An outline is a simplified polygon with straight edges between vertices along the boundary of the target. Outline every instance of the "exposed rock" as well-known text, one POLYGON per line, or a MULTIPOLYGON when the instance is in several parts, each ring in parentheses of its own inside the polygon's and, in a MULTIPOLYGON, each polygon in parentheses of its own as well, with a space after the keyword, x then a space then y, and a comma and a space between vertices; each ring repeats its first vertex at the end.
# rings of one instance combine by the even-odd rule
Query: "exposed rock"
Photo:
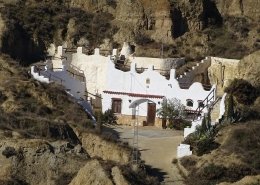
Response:
POLYGON ((89 45, 89 41, 85 38, 79 38, 81 39, 77 42, 77 46, 82 47, 88 47, 89 45))
POLYGON ((224 90, 231 82, 236 76, 238 71, 238 68, 239 60, 231 59, 219 58, 215 57, 211 57, 211 65, 208 70, 210 82, 212 84, 216 84, 217 86, 217 94, 218 96, 222 96, 224 94, 224 90))
POLYGON ((3 36, 6 30, 5 22, 4 21, 1 14, 0 15, 0 52, 2 47, 2 42, 3 36))
POLYGON ((117 162, 121 164, 127 164, 130 160, 131 156, 131 152, 129 148, 124 147, 120 146, 116 143, 111 141, 108 141, 104 139, 97 135, 90 133, 84 133, 81 138, 83 148, 85 149, 88 154, 92 157, 99 157, 103 159, 104 160, 109 160, 117 162))
POLYGON ((260 8, 260 2, 257 0, 217 0, 216 3, 218 9, 222 15, 229 16, 243 16, 251 18, 259 21, 260 15, 260 11, 259 6, 260 8))
POLYGON ((232 183, 225 182, 217 184, 218 185, 255 185, 259 184, 260 180, 260 175, 256 175, 258 176, 247 176, 240 180, 236 182, 232 183))
POLYGON ((16 140, 11 138, 9 139, 1 140, 0 145, 0 152, 4 154, 0 155, 1 169, 0 176, 0 180, 12 180, 12 176, 19 180, 26 182, 30 184, 37 184, 42 185, 47 184, 51 185, 62 184, 68 184, 71 180, 73 175, 83 166, 85 161, 88 159, 87 155, 76 156, 72 149, 69 148, 63 151, 55 152, 53 151, 57 151, 54 146, 45 141, 41 140, 31 139, 22 139, 16 140), (7 158, 3 155, 6 154, 8 148, 9 148, 8 153, 9 154, 12 148, 12 156, 9 155, 10 158, 7 158), (66 174, 66 177, 63 175, 66 174))
POLYGON ((101 165, 98 160, 93 160, 89 162, 84 166, 84 167, 80 169, 75 178, 73 179, 69 185, 78 185, 87 184, 92 185, 96 184, 101 185, 113 185, 113 183, 110 179, 106 172, 101 165))
POLYGON ((238 67, 238 72, 236 77, 239 78, 245 79, 245 80, 249 81, 252 85, 260 87, 260 64, 259 60, 260 56, 260 50, 257 51, 245 57, 239 62, 238 67))
POLYGON ((54 56, 55 54, 55 48, 56 50, 55 44, 51 43, 53 44, 50 44, 49 48, 47 50, 48 55, 50 56, 54 56))
POLYGON ((66 40, 68 43, 67 42, 68 46, 68 47, 72 47, 74 43, 74 36, 76 35, 74 35, 76 31, 76 23, 75 19, 71 18, 69 21, 69 22, 67 26, 67 36, 66 40))
POLYGON ((113 46, 111 40, 107 38, 108 39, 104 39, 102 45, 101 43, 100 48, 102 55, 104 53, 106 55, 112 54, 111 53, 112 49, 113 51, 113 46), (103 53, 102 52, 103 50, 103 53))
POLYGON ((117 166, 116 166, 112 168, 112 170, 111 174, 113 178, 113 180, 115 184, 116 185, 130 185, 130 183, 128 183, 120 170, 117 166))

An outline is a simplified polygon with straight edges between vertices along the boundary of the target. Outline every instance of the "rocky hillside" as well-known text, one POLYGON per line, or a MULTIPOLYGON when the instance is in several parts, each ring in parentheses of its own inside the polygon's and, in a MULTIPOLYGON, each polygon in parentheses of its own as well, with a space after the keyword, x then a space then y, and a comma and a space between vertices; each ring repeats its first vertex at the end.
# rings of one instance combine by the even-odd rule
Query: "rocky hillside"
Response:
POLYGON ((60 1, 46 0, 41 2, 33 0, 4 0, 1 4, 2 7, 0 21, 0 35, 2 38, 2 51, 10 54, 14 57, 23 60, 27 60, 36 61, 43 57, 46 50, 50 43, 61 44, 66 42, 69 47, 77 45, 84 45, 91 48, 102 46, 102 49, 109 49, 120 46, 124 41, 128 41, 135 47, 136 55, 141 56, 147 56, 160 57, 162 53, 161 50, 163 42, 163 56, 174 57, 181 57, 185 56, 188 60, 197 60, 208 55, 231 58, 240 58, 260 48, 259 37, 260 29, 259 25, 260 13, 260 2, 257 0, 249 0, 245 1, 239 0, 156 0, 152 1, 144 0, 100 0, 92 1, 78 0, 60 1))
POLYGON ((130 166, 132 149, 104 135, 97 134, 94 129, 87 115, 79 105, 75 103, 71 97, 66 93, 62 87, 54 84, 43 84, 36 81, 31 78, 27 69, 20 66, 9 57, 1 54, 0 59, 0 170, 0 185, 12 185, 16 184, 23 185, 62 185, 69 184, 73 185, 82 184, 118 185, 143 184, 158 184, 157 180, 148 176, 146 172, 141 166, 134 169, 130 166))
MULTIPOLYGON (((227 94, 225 101, 225 114, 218 124, 213 126, 207 125, 209 119, 204 118, 202 125, 192 134, 187 137, 184 142, 190 144, 194 155, 190 157, 185 157, 181 159, 181 162, 187 170, 187 176, 186 183, 191 185, 226 184, 239 184, 244 185, 259 184, 260 164, 259 156, 260 150, 260 133, 257 131, 260 127, 260 89, 258 76, 259 72, 259 67, 258 69, 258 73, 255 73, 253 69, 251 75, 245 71, 239 73, 243 79, 236 79, 224 90, 227 94)), ((243 66, 247 61, 247 57, 241 63, 243 66)), ((247 63, 248 67, 250 67, 251 63, 247 63)), ((253 65, 257 68, 257 64, 253 65)))

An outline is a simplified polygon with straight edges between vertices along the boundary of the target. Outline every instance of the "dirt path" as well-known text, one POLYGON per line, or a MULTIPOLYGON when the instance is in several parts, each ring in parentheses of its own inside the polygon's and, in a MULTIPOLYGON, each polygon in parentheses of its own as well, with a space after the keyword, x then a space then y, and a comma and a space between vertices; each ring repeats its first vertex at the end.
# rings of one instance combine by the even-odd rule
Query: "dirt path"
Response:
MULTIPOLYGON (((159 129, 154 127, 139 127, 139 149, 141 153, 141 159, 145 161, 145 163, 152 169, 149 169, 152 174, 158 176, 164 185, 183 185, 183 179, 178 170, 176 166, 172 164, 172 160, 176 157, 176 151, 177 147, 183 139, 183 133, 178 131, 166 130, 159 129)), ((133 131, 133 127, 126 127, 119 126, 114 128, 119 134, 121 139, 128 142, 132 146, 133 131)))

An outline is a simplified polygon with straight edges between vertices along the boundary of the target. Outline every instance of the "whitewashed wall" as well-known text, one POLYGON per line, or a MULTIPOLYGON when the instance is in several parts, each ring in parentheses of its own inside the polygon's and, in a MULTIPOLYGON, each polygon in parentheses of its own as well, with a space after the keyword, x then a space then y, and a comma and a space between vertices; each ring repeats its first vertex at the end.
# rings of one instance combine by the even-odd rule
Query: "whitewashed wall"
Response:
MULTIPOLYGON (((128 115, 132 115, 132 111, 129 107, 129 97, 125 95, 107 94, 103 93, 103 91, 108 91, 132 93, 155 95, 159 95, 168 98, 179 98, 184 105, 186 105, 186 99, 192 99, 194 103, 192 107, 188 107, 189 109, 194 110, 198 107, 198 100, 204 100, 209 93, 209 91, 205 91, 200 83, 195 83, 191 85, 189 89, 180 89, 178 82, 175 78, 175 69, 171 69, 170 79, 168 80, 157 71, 152 70, 155 67, 150 65, 146 71, 140 74, 135 71, 136 65, 134 61, 139 62, 139 64, 157 61, 159 69, 164 61, 166 66, 174 65, 171 60, 167 61, 163 59, 159 59, 138 57, 133 58, 130 71, 126 72, 116 69, 114 64, 110 57, 111 56, 106 57, 99 55, 99 51, 97 48, 94 55, 86 55, 82 53, 82 48, 78 47, 77 52, 73 54, 71 63, 82 70, 83 70, 86 78, 87 91, 93 94, 102 93, 102 110, 104 111, 111 107, 111 98, 122 98, 123 102, 122 109, 122 114, 128 115), (148 78, 150 80, 150 84, 146 84, 148 78)), ((140 115, 147 116, 147 104, 143 103, 140 110, 140 115)), ((157 103, 157 108, 160 108, 160 104, 158 104, 158 99, 150 100, 157 103)), ((133 101, 138 97, 132 97, 133 101)), ((62 52, 60 48, 59 53, 62 52)))
POLYGON ((39 73, 38 72, 34 72, 35 70, 35 66, 31 66, 31 71, 30 72, 34 79, 35 79, 43 83, 50 83, 49 78, 44 77, 43 75, 39 75, 39 73))
POLYGON ((107 57, 99 55, 99 50, 95 50, 95 54, 93 55, 86 55, 82 53, 82 48, 78 48, 77 53, 72 54, 72 59, 71 64, 72 64, 82 70, 83 70, 86 78, 86 82, 88 91, 89 92, 93 94, 100 93, 105 89, 107 72, 107 68, 109 57, 107 57))
MULTIPOLYGON (((209 93, 209 91, 205 91, 200 83, 195 83, 191 85, 189 89, 180 89, 178 82, 174 77, 175 75, 175 71, 173 68, 171 71, 171 76, 169 80, 168 80, 157 72, 152 70, 152 66, 150 66, 148 70, 140 74, 135 71, 135 65, 136 64, 132 63, 130 72, 123 72, 118 70, 114 67, 114 63, 108 60, 108 70, 106 78, 106 83, 105 90, 109 91, 120 92, 132 93, 153 95, 157 95, 164 96, 167 98, 176 98, 180 99, 183 104, 186 105, 186 99, 192 99, 194 103, 192 107, 188 107, 192 110, 195 110, 198 106, 198 100, 204 100, 209 93), (150 79, 150 84, 146 83, 147 79, 150 79)), ((103 97, 102 106, 104 111, 111 106, 111 98, 122 98, 123 102, 123 104, 128 104, 124 102, 129 100, 124 100, 125 97, 121 97, 115 94, 115 95, 108 94, 103 93, 102 96, 103 97)), ((122 108, 122 114, 131 115, 132 113, 127 106, 122 108)), ((146 116, 146 112, 143 112, 143 115, 146 116)), ((156 107, 158 108, 161 106, 159 105, 156 107)))
POLYGON ((201 126, 202 122, 202 119, 200 119, 192 121, 192 123, 191 127, 188 127, 184 128, 184 138, 185 138, 190 134, 195 132, 196 131, 196 127, 199 126, 201 126))
POLYGON ((224 116, 225 112, 225 102, 227 93, 224 93, 224 94, 221 100, 220 105, 220 110, 219 119, 220 119, 224 116))
POLYGON ((122 99, 121 112, 122 114, 127 115, 132 115, 132 108, 128 108, 132 105, 137 101, 141 99, 147 100, 139 105, 137 109, 139 110, 139 111, 138 115, 143 116, 147 116, 147 107, 148 101, 151 102, 156 103, 156 107, 158 110, 161 106, 162 99, 160 98, 151 98, 133 97, 126 95, 120 95, 103 93, 102 96, 103 97, 102 102, 102 110, 105 111, 109 109, 111 109, 112 103, 112 98, 118 98, 122 99), (128 101, 130 100, 131 102, 128 101))
POLYGON ((184 144, 180 144, 177 148, 177 158, 180 158, 186 156, 192 155, 192 151, 190 149, 190 145, 184 144))

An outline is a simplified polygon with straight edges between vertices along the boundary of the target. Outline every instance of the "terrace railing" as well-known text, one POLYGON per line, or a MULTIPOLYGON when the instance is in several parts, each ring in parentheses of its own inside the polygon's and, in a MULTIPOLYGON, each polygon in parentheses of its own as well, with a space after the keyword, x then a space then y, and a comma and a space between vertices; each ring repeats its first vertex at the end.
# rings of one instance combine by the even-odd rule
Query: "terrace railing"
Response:
POLYGON ((209 108, 209 109, 213 107, 217 99, 216 100, 215 93, 215 89, 216 88, 212 89, 206 98, 201 102, 199 104, 197 108, 194 112, 195 113, 193 119, 194 120, 200 115, 205 108, 209 108))

